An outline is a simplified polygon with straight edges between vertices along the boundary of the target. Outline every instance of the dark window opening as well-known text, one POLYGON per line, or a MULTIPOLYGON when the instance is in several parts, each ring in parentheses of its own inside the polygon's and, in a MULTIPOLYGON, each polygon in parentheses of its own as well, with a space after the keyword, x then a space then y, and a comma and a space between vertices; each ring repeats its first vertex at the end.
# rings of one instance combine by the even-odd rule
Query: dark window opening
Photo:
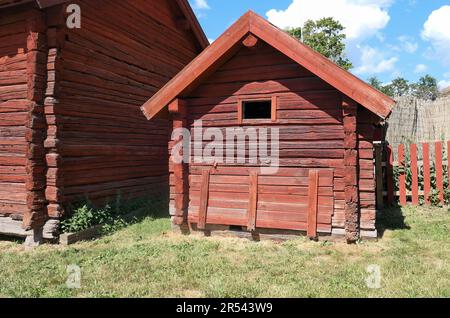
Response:
POLYGON ((268 100, 264 101, 244 101, 243 104, 243 119, 245 120, 258 119, 271 119, 272 117, 272 104, 271 100, 268 100))

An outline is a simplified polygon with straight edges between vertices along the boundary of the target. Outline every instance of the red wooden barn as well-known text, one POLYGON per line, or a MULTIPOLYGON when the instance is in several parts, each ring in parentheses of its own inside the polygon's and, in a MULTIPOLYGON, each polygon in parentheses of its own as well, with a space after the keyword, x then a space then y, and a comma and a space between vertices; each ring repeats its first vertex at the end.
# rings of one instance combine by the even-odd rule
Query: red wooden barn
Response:
MULTIPOLYGON (((192 132, 198 120, 202 120, 202 129, 217 128, 222 131, 231 127, 279 129, 279 170, 274 174, 264 174, 258 165, 248 162, 243 164, 207 160, 184 162, 171 160, 171 212, 173 223, 182 228, 205 230, 236 228, 256 234, 292 231, 305 232, 314 239, 319 235, 343 235, 351 243, 362 237, 376 237, 376 205, 373 154, 373 137, 376 126, 389 115, 395 102, 357 78, 250 11, 241 18, 147 102, 142 109, 148 119, 157 118, 168 109, 172 117, 174 129, 183 127, 192 132)), ((183 138, 178 138, 168 144, 171 150, 183 138)))
POLYGON ((106 200, 120 192, 124 196, 145 196, 156 190, 167 189, 168 179, 167 137, 169 128, 166 120, 148 122, 141 113, 140 106, 201 52, 209 44, 186 0, 161 0, 157 1, 137 0, 72 0, 0 0, 0 234, 27 235, 21 228, 38 230, 50 220, 58 220, 65 212, 70 203, 88 197, 92 200, 106 200), (81 28, 76 28, 77 8, 67 7, 74 4, 80 7, 81 28))

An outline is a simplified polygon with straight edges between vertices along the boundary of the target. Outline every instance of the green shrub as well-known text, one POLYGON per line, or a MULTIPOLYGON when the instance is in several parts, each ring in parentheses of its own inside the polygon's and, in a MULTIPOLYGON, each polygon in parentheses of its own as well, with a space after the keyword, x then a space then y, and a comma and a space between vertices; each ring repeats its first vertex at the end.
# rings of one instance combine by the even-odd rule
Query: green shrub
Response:
POLYGON ((97 225, 102 225, 103 232, 114 232, 127 226, 136 220, 125 220, 123 216, 142 209, 145 215, 155 217, 163 215, 164 207, 167 207, 167 201, 161 197, 142 198, 127 200, 123 200, 120 194, 116 198, 102 207, 98 207, 88 200, 77 205, 71 208, 72 213, 61 222, 61 230, 66 233, 79 232, 90 228, 97 225))

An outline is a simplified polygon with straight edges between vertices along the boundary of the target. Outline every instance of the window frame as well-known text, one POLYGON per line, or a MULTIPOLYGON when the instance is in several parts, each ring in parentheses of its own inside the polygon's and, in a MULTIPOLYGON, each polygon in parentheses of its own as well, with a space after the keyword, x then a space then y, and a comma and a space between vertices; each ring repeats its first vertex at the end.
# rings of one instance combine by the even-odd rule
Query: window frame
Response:
POLYGON ((278 99, 279 101, 278 95, 260 95, 258 96, 242 97, 238 99, 238 106, 237 104, 238 112, 238 125, 249 124, 265 124, 276 123, 278 119, 277 117, 278 105, 278 99), (245 102, 260 102, 263 101, 271 101, 271 119, 244 119, 244 111, 243 107, 245 102))

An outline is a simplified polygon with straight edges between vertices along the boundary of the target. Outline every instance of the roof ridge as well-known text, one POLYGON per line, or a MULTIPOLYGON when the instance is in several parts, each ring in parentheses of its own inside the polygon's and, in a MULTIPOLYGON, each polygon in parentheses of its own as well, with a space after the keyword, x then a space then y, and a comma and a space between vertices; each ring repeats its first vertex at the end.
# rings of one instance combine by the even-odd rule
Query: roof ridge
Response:
POLYGON ((387 118, 396 102, 389 97, 378 91, 354 75, 335 64, 331 61, 291 36, 251 10, 249 10, 220 36, 217 40, 198 56, 149 100, 142 106, 142 110, 148 119, 154 117, 174 99, 188 89, 192 87, 215 68, 226 56, 231 54, 246 34, 251 33, 305 68, 347 96, 382 118, 387 118))

